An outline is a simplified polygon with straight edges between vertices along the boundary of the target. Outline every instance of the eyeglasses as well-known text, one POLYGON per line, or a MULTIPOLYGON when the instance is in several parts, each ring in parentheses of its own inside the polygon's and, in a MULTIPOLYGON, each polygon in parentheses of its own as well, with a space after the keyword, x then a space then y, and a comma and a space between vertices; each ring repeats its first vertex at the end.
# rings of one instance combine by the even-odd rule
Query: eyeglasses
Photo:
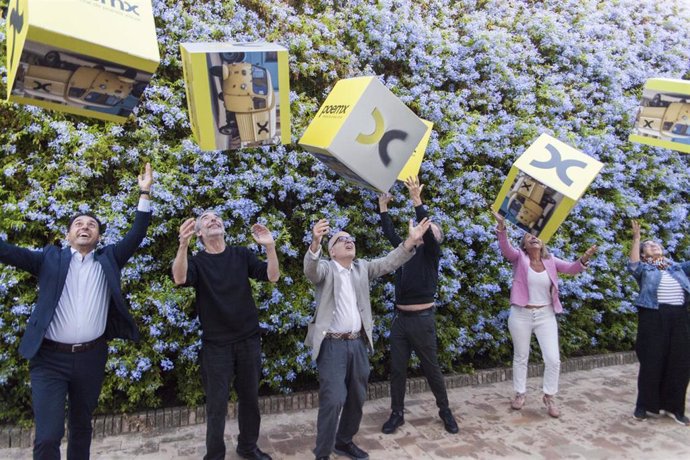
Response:
POLYGON ((340 236, 335 240, 334 245, 340 242, 346 243, 350 242, 355 243, 356 240, 355 237, 351 236, 340 236))

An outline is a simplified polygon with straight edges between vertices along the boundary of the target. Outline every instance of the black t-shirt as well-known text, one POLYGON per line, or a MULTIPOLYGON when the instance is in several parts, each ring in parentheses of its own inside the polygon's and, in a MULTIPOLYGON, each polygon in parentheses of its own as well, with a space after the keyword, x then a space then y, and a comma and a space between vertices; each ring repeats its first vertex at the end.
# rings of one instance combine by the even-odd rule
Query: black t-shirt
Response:
POLYGON ((193 286, 196 290, 196 311, 200 321, 204 341, 227 344, 243 340, 259 332, 258 313, 253 297, 249 278, 267 282, 267 262, 260 261, 254 253, 244 247, 227 246, 222 253, 212 254, 202 251, 188 258, 188 268, 185 286, 193 286))
MULTIPOLYGON (((436 240, 430 227, 425 233, 423 237, 424 244, 416 248, 415 254, 411 259, 395 271, 395 291, 396 305, 410 305, 434 302, 438 281, 438 272, 441 253, 440 245, 436 240)), ((394 248, 404 241, 395 231, 391 218, 387 212, 380 213, 382 226, 384 234, 394 248)), ((417 223, 428 216, 424 205, 415 207, 417 223)))

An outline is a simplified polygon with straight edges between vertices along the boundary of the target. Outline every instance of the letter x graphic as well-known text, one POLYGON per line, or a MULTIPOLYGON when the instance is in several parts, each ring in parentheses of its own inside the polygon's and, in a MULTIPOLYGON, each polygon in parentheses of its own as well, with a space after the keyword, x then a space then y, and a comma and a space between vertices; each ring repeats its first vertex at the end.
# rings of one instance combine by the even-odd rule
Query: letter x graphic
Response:
POLYGON ((257 122, 257 125, 259 129, 257 133, 257 134, 261 134, 263 132, 269 133, 268 127, 268 123, 270 122, 266 121, 268 122, 262 123, 264 124, 257 122))
POLYGON ((560 152, 555 147, 548 143, 545 148, 550 152, 551 156, 547 161, 543 161, 531 160, 530 165, 540 169, 548 169, 555 168, 558 176, 561 181, 568 186, 572 185, 573 181, 568 175, 567 170, 571 167, 575 167, 583 169, 588 165, 582 161, 573 159, 567 160, 562 160, 560 152))
POLYGON ((31 90, 38 91, 44 91, 48 93, 50 92, 49 88, 52 84, 50 82, 46 83, 41 83, 38 81, 34 81, 34 88, 31 90))
POLYGON ((644 128, 649 128, 653 129, 652 125, 653 121, 654 120, 643 120, 644 122, 644 128))

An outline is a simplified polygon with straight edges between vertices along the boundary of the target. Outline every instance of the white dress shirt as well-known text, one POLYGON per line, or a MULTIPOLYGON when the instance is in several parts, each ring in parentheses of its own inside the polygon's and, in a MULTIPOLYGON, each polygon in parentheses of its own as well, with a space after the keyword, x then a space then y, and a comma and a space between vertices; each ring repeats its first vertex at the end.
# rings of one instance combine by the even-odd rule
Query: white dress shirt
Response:
POLYGON ((336 309, 331 324, 329 328, 329 332, 342 333, 353 333, 361 331, 362 322, 360 314, 357 307, 356 293, 352 281, 352 269, 344 267, 334 260, 337 270, 338 271, 334 274, 340 278, 340 289, 335 294, 336 309))
MULTIPOLYGON (((95 250, 83 257, 75 248, 71 248, 72 256, 64 286, 53 317, 44 337, 54 341, 69 344, 83 343, 94 340, 104 334, 106 326, 110 294, 102 267, 94 258, 95 250)), ((140 198, 137 210, 144 212, 150 212, 152 202, 148 199, 140 198)))
MULTIPOLYGON (((342 333, 351 333, 360 332, 362 325, 362 320, 357 305, 356 294, 352 280, 352 268, 348 269, 344 267, 334 260, 337 271, 334 275, 340 278, 341 291, 334 293, 336 308, 330 327, 327 332, 342 333)), ((309 247, 308 252, 315 258, 319 258, 321 251, 321 247, 314 253, 309 247)))

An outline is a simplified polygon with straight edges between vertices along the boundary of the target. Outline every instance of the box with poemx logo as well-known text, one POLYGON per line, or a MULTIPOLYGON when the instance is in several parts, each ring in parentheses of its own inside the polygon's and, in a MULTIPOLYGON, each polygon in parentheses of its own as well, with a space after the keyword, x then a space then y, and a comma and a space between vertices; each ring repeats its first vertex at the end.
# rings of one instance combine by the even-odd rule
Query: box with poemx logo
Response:
POLYGON ((345 179, 370 189, 385 192, 389 190, 430 128, 375 77, 357 77, 338 81, 299 141, 300 145, 345 179))
POLYGON ((7 21, 7 100, 16 102, 35 105, 55 110, 112 121, 124 121, 132 112, 159 64, 159 54, 152 9, 151 0, 10 0, 7 21))
POLYGON ((493 205, 492 209, 523 230, 538 237, 545 243, 550 239, 604 165, 595 159, 546 134, 542 134, 514 163, 493 205))
POLYGON ((287 144, 291 142, 290 123, 288 50, 277 44, 254 42, 244 43, 181 43, 181 47, 185 84, 192 130, 197 142, 202 150, 226 150, 282 143, 287 144))

